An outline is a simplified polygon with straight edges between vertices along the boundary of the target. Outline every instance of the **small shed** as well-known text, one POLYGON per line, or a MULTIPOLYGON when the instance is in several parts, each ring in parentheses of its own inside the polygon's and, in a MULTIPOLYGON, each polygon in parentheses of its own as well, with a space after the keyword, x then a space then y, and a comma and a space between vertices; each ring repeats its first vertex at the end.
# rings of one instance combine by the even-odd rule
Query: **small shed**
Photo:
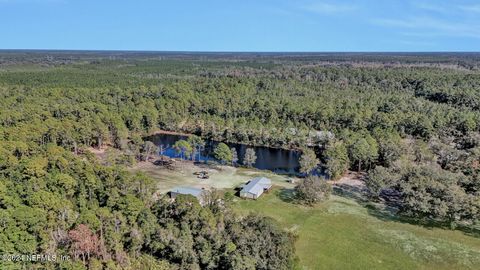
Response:
POLYGON ((246 184, 240 192, 240 197, 245 198, 256 199, 260 197, 265 191, 269 190, 272 186, 271 180, 265 177, 258 177, 251 180, 250 180, 248 184, 246 184))
POLYGON ((197 198, 197 199, 202 206, 204 203, 206 192, 204 189, 202 189, 191 187, 176 187, 170 191, 170 196, 173 200, 174 199, 179 195, 191 195, 197 198))

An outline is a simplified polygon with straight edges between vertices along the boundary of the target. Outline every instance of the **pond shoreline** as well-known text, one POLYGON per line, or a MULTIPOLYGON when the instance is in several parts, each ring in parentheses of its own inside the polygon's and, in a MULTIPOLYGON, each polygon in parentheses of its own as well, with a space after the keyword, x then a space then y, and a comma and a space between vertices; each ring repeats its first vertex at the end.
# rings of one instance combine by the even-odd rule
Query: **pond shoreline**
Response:
POLYGON ((147 134, 142 138, 148 138, 157 135, 170 135, 181 136, 190 137, 194 135, 201 137, 202 139, 214 141, 218 142, 222 142, 230 144, 239 144, 251 147, 262 147, 274 149, 280 149, 284 150, 302 152, 302 148, 297 146, 296 147, 274 146, 269 145, 255 144, 247 143, 239 141, 221 140, 217 140, 206 138, 196 134, 192 133, 188 133, 180 131, 173 131, 161 129, 159 129, 155 131, 147 134))
MULTIPOLYGON (((202 162, 218 161, 216 160, 214 152, 217 147, 222 143, 227 144, 230 149, 234 149, 236 154, 236 164, 244 164, 246 154, 248 149, 253 149, 255 152, 255 162, 251 165, 258 169, 291 174, 298 173, 300 166, 299 162, 301 153, 295 150, 288 150, 280 148, 276 148, 261 146, 251 146, 244 144, 216 141, 215 140, 203 139, 205 144, 200 152, 196 152, 195 161, 202 162)), ((160 131, 153 135, 144 139, 152 142, 161 149, 159 154, 173 158, 179 158, 180 156, 177 149, 173 147, 178 141, 188 139, 187 135, 181 133, 160 131)))

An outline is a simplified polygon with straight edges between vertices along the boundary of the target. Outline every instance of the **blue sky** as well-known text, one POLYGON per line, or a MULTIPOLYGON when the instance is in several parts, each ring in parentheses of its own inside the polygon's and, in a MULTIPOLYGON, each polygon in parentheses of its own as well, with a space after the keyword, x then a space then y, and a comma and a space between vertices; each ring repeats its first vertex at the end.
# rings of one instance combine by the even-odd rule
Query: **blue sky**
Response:
POLYGON ((0 0, 0 49, 70 49, 123 50, 212 51, 480 51, 480 0, 463 0, 343 0, 173 0, 169 1, 155 0, 116 0, 0 0))

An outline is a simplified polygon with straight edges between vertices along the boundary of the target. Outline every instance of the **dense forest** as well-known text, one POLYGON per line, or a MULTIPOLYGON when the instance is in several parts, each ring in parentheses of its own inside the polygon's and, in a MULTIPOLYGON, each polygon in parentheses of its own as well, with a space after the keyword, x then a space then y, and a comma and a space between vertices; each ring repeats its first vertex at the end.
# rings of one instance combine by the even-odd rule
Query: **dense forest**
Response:
MULTIPOLYGON (((164 130, 196 134, 204 139, 301 150, 314 154, 330 178, 337 179, 348 169, 367 172, 366 183, 373 200, 382 200, 400 209, 399 214, 421 221, 434 221, 444 226, 473 228, 479 224, 480 208, 480 56, 459 54, 369 54, 282 55, 228 54, 224 55, 84 52, 1 52, 0 58, 0 254, 50 253, 70 255, 73 259, 55 264, 39 263, 49 269, 289 269, 295 268, 294 235, 280 228, 272 219, 256 215, 241 217, 230 210, 228 201, 212 190, 209 202, 205 208, 187 196, 172 203, 165 198, 156 198, 153 180, 141 174, 133 175, 125 171, 125 165, 134 162, 147 151, 145 136, 164 130), (126 156, 107 166, 100 164, 86 148, 111 146, 126 156)), ((1 269, 22 269, 20 264, 0 262, 1 269)))

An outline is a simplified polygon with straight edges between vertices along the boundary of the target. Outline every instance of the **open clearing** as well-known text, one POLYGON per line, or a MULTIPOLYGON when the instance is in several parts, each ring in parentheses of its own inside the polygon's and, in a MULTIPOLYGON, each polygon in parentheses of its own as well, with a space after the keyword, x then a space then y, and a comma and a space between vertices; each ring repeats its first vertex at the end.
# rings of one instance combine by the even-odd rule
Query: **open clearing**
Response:
POLYGON ((141 162, 129 171, 136 172, 140 171, 153 178, 158 180, 158 186, 159 192, 167 192, 173 188, 179 186, 186 186, 202 188, 230 189, 240 185, 257 176, 264 176, 270 178, 274 185, 289 188, 294 186, 287 182, 288 178, 287 176, 278 175, 271 172, 252 169, 238 168, 227 166, 218 166, 206 168, 206 167, 194 165, 190 162, 184 162, 180 164, 173 170, 168 169, 153 164, 149 162, 141 162), (204 170, 208 171, 210 179, 200 179, 193 173, 204 170))
MULTIPOLYGON (((398 269, 480 269, 480 239, 466 234, 458 230, 454 231, 438 228, 429 228, 396 220, 389 212, 380 210, 381 206, 371 203, 363 204, 360 193, 341 193, 337 191, 329 200, 314 207, 306 207, 291 202, 291 189, 293 185, 287 182, 288 177, 274 174, 270 172, 224 166, 207 169, 185 162, 173 170, 160 167, 148 162, 143 162, 131 169, 132 172, 141 171, 158 180, 159 192, 166 192, 176 186, 190 186, 203 188, 231 189, 257 176, 268 176, 276 186, 272 193, 264 194, 258 201, 236 198, 233 206, 236 211, 243 214, 255 212, 272 217, 288 230, 293 231, 298 235, 296 247, 302 269, 398 269), (203 180, 198 179, 193 173, 206 169, 211 178, 203 180)), ((345 185, 361 190, 360 182, 349 174, 341 181, 337 182, 337 186, 345 185)))
POLYGON ((291 190, 277 188, 274 192, 266 194, 256 201, 237 199, 234 205, 235 209, 241 213, 256 212, 272 217, 287 229, 295 232, 298 236, 296 247, 302 269, 449 269, 480 269, 480 239, 467 235, 460 231, 454 231, 437 228, 429 228, 396 221, 386 213, 363 206, 354 199, 342 196, 333 195, 330 200, 312 208, 299 205, 290 202, 291 190))

